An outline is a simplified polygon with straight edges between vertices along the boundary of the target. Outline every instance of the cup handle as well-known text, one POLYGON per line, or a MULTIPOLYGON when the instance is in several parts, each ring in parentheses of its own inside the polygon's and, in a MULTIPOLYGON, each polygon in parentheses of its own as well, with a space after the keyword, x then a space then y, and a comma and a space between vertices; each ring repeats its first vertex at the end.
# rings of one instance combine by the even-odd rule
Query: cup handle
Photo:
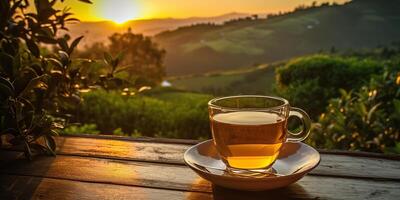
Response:
POLYGON ((291 108, 289 114, 289 118, 293 116, 294 117, 296 117, 301 120, 303 127, 303 128, 301 131, 294 133, 287 129, 287 127, 286 127, 288 134, 287 141, 290 142, 300 142, 306 139, 310 132, 311 126, 311 120, 307 113, 303 110, 298 108, 292 107, 291 108))

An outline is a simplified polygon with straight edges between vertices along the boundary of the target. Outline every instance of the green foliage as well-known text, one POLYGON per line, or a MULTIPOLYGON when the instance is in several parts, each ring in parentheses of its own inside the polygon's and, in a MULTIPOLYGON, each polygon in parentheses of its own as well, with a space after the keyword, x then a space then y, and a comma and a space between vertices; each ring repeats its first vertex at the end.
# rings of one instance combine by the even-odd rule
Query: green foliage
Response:
POLYGON ((323 112, 328 103, 329 99, 335 97, 339 96, 339 89, 344 89, 346 90, 360 88, 372 75, 382 71, 382 67, 383 63, 368 59, 346 58, 329 55, 312 55, 314 56, 302 57, 288 62, 285 66, 281 67, 276 70, 277 82, 277 93, 289 99, 292 105, 303 108, 315 119, 319 114, 323 112))
POLYGON ((105 62, 110 69, 108 70, 104 76, 113 79, 112 82, 119 81, 117 75, 122 73, 126 74, 126 81, 133 87, 138 89, 143 86, 151 86, 151 87, 159 85, 165 75, 165 69, 163 65, 163 62, 165 51, 161 49, 148 37, 146 37, 141 34, 134 34, 129 30, 124 33, 115 33, 109 37, 110 44, 107 46, 101 43, 96 43, 79 52, 75 57, 82 57, 94 59, 99 59, 103 57, 105 62), (104 53, 104 51, 110 52, 112 54, 104 53), (117 55, 114 57, 110 54, 117 55))
POLYGON ((148 136, 180 138, 193 138, 208 137, 210 133, 207 109, 207 103, 211 96, 193 93, 186 93, 170 89, 157 89, 134 95, 123 95, 116 91, 110 91, 108 92, 101 90, 89 92, 83 95, 84 100, 82 105, 78 108, 80 113, 76 120, 83 124, 96 124, 101 133, 109 134, 114 132, 120 134, 137 136, 138 135, 148 136))
POLYGON ((389 147, 385 148, 385 153, 392 154, 400 154, 400 142, 395 142, 395 146, 393 147, 389 147))
POLYGON ((393 67, 385 70, 383 74, 372 78, 368 85, 356 90, 348 92, 344 90, 340 91, 341 95, 339 98, 335 98, 329 101, 329 105, 326 112, 321 115, 319 120, 309 141, 315 146, 321 148, 328 148, 369 151, 397 153, 399 149, 400 131, 400 70, 393 67))
POLYGON ((56 130, 63 127, 62 123, 66 120, 54 116, 60 117, 66 107, 70 104, 75 104, 81 100, 73 86, 77 83, 78 69, 71 66, 70 55, 83 37, 77 38, 68 45, 69 35, 57 37, 58 30, 67 30, 65 26, 68 22, 75 21, 68 9, 57 10, 52 7, 59 1, 38 0, 34 2, 35 12, 28 12, 30 1, 22 0, 5 0, 0 2, 0 122, 0 146, 24 146, 26 157, 30 159, 33 153, 47 153, 53 156, 56 147, 55 140, 50 136, 57 135, 56 130), (45 54, 40 51, 40 44, 54 45, 59 51, 55 53, 45 54))
POLYGON ((95 124, 85 124, 81 126, 73 124, 72 126, 72 124, 70 125, 64 129, 62 131, 63 134, 93 134, 95 135, 100 133, 101 132, 97 130, 97 125, 95 124))

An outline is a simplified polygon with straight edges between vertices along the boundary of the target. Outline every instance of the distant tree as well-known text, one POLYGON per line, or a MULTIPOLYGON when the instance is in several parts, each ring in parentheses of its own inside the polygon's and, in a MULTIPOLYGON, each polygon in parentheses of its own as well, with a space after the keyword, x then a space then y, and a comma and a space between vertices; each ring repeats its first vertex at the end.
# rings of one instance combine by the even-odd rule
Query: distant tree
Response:
POLYGON ((141 34, 136 34, 132 33, 130 29, 125 33, 116 33, 109 37, 110 42, 109 49, 110 53, 115 53, 122 52, 124 56, 121 60, 121 64, 130 67, 127 71, 134 80, 136 86, 142 86, 146 85, 153 86, 159 84, 162 80, 165 74, 165 69, 163 65, 163 60, 165 55, 165 51, 161 49, 148 37, 146 37, 141 34))
POLYGON ((330 3, 328 2, 324 2, 326 3, 323 3, 319 6, 322 7, 326 7, 330 6, 330 3))
MULTIPOLYGON (((120 72, 125 73, 126 80, 130 82, 134 87, 139 88, 143 86, 154 86, 160 84, 165 74, 165 68, 163 64, 164 57, 166 52, 162 49, 148 37, 144 36, 141 34, 134 34, 129 28, 128 31, 124 33, 115 33, 109 37, 109 42, 108 46, 103 43, 95 43, 91 46, 88 46, 83 50, 77 53, 76 56, 79 57, 95 59, 103 59, 104 54, 107 65, 114 66, 111 74, 113 76, 120 72), (106 60, 114 54, 116 63, 106 60), (111 55, 107 53, 104 52, 109 52, 111 55)), ((111 76, 109 71, 105 76, 111 76)), ((94 69, 97 70, 103 71, 106 69, 94 69)))
POLYGON ((73 54, 77 57, 84 58, 100 59, 103 57, 104 53, 104 51, 108 48, 104 43, 100 42, 96 42, 89 46, 85 45, 84 50, 78 51, 73 54))
POLYGON ((315 1, 313 1, 311 5, 312 8, 317 7, 317 2, 315 1))

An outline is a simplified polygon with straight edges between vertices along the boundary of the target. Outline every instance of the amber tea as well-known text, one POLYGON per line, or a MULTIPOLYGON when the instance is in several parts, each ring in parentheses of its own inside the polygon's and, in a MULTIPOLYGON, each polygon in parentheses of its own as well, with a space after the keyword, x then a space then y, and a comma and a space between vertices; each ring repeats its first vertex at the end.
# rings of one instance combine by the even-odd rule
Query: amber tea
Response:
POLYGON ((265 96, 251 95, 243 95, 239 96, 234 96, 218 98, 209 101, 209 114, 213 138, 215 146, 221 158, 225 163, 227 167, 227 172, 237 175, 247 175, 252 176, 256 173, 273 173, 272 166, 277 159, 282 148, 287 141, 294 142, 299 142, 304 140, 310 132, 311 122, 306 112, 298 108, 291 107, 288 101, 282 98, 265 96), (299 132, 293 133, 287 129, 287 122, 290 117, 294 117, 300 120, 302 125, 299 132))
POLYGON ((250 111, 234 112, 217 114, 212 117, 211 122, 212 130, 214 141, 222 159, 234 168, 245 169, 257 169, 269 167, 276 159, 279 153, 279 151, 286 139, 286 120, 278 115, 273 113, 250 111))

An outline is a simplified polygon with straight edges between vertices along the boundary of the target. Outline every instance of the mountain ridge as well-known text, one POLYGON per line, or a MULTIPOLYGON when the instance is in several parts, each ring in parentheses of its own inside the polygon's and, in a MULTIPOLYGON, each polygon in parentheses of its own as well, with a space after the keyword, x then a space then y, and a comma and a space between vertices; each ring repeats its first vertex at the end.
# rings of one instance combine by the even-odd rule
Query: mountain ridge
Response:
POLYGON ((228 22, 221 25, 206 24, 182 27, 172 31, 166 31, 156 35, 154 39, 163 48, 168 52, 165 61, 168 75, 178 75, 206 73, 215 70, 233 69, 239 67, 255 65, 261 63, 268 63, 323 51, 339 51, 352 49, 371 48, 400 40, 400 0, 392 0, 378 1, 374 0, 355 0, 342 5, 325 4, 321 6, 306 9, 302 9, 279 16, 273 16, 267 19, 245 19, 228 22))
POLYGON ((131 20, 119 25, 111 21, 83 21, 79 23, 69 25, 69 34, 74 38, 83 35, 85 36, 80 45, 80 49, 86 45, 90 45, 96 42, 107 42, 107 38, 114 33, 120 33, 126 31, 130 28, 134 33, 140 33, 148 36, 152 36, 161 32, 178 28, 178 27, 192 25, 198 23, 222 23, 227 20, 249 16, 252 14, 235 12, 231 12, 222 15, 207 17, 200 17, 178 18, 165 18, 145 19, 131 20))

